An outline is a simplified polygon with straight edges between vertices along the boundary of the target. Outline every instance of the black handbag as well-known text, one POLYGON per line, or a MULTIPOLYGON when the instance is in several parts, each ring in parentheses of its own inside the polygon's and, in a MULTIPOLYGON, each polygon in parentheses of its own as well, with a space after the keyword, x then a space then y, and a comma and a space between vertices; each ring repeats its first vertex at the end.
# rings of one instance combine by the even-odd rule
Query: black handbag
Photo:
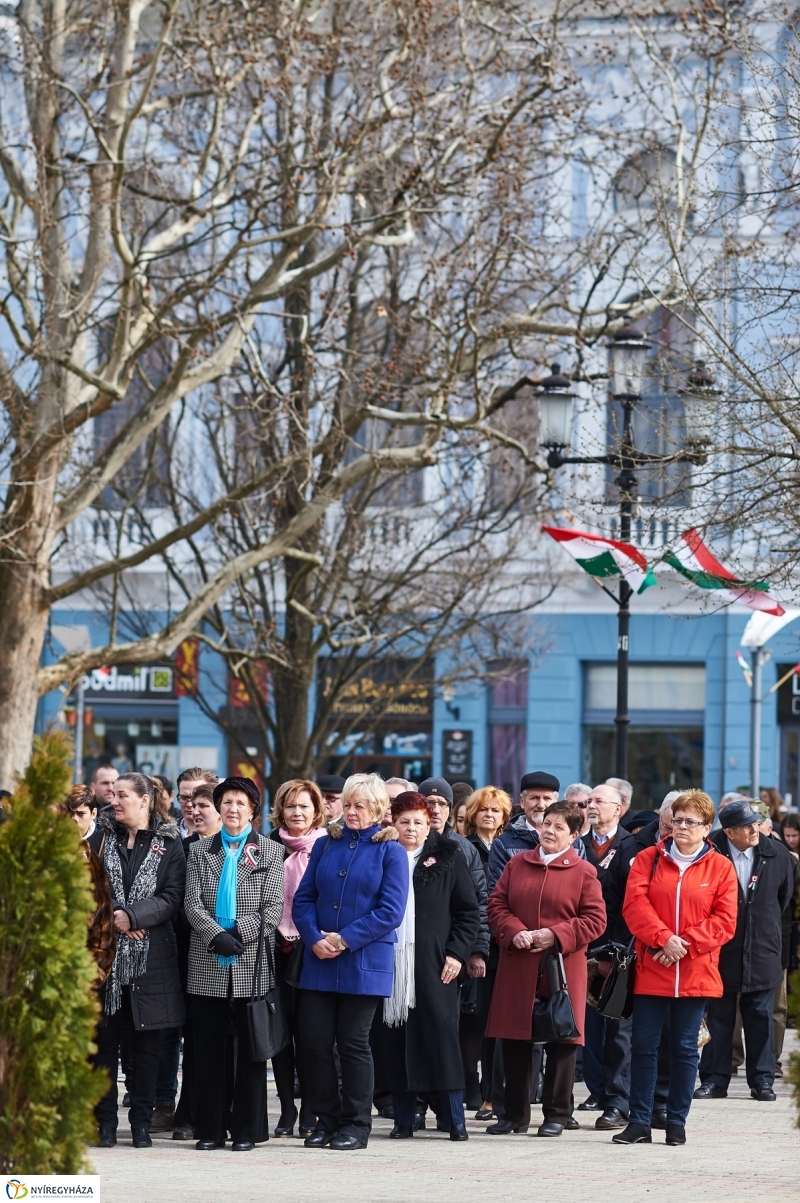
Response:
POLYGON ((573 1008, 567 987, 565 969, 561 951, 545 955, 540 975, 546 967, 550 991, 549 998, 535 998, 533 1015, 532 1036, 533 1042, 539 1044, 577 1039, 580 1035, 575 1020, 573 1008))
POLYGON ((264 1062, 274 1057, 289 1043, 290 1035, 288 1024, 283 1009, 276 977, 274 960, 270 943, 265 936, 265 916, 262 896, 261 920, 257 953, 250 998, 247 1004, 247 1018, 251 1061, 264 1062), (265 944, 270 972, 274 984, 264 997, 257 997, 263 953, 265 944))
POLYGON ((298 988, 303 965, 304 949, 302 938, 295 941, 287 963, 286 969, 283 980, 286 985, 293 988, 298 988))
POLYGON ((626 947, 614 947, 610 972, 605 978, 596 1003, 598 1013, 609 1019, 626 1019, 631 1016, 633 1004, 633 979, 636 956, 634 949, 634 937, 626 947))

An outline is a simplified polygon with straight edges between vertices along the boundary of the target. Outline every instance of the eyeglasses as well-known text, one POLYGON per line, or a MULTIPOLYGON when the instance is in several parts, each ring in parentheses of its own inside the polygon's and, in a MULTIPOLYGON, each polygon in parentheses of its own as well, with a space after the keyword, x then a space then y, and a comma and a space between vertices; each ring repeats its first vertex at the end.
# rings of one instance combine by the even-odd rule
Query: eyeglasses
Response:
POLYGON ((576 807, 583 810, 588 809, 588 801, 582 801, 584 802, 579 802, 573 803, 576 807))
POLYGON ((673 827, 684 826, 691 829, 697 827, 705 825, 703 821, 682 817, 673 817, 672 823, 673 827))

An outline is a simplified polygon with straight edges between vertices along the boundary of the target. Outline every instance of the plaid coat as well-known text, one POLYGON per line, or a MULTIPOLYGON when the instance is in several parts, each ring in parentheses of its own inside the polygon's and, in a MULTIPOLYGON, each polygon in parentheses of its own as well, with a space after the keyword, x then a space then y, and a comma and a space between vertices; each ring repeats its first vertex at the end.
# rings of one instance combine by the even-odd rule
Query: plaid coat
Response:
MULTIPOLYGON (((185 912, 191 926, 187 994, 211 997, 228 997, 230 976, 234 998, 250 997, 252 988, 260 926, 260 909, 263 905, 265 913, 265 930, 274 955, 274 931, 282 915, 283 903, 283 849, 268 838, 251 831, 237 867, 237 927, 245 946, 233 967, 222 968, 208 946, 221 929, 215 918, 216 895, 224 860, 221 835, 200 839, 190 847, 186 875, 185 912)), ((265 947, 256 995, 262 997, 274 986, 265 947)))

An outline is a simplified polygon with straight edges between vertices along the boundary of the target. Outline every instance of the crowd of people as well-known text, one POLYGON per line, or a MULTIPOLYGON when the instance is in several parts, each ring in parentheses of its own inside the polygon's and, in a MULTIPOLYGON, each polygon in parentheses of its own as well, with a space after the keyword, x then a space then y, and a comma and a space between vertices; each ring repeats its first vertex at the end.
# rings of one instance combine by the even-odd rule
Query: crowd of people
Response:
POLYGON ((419 784, 370 774, 288 781, 276 791, 268 816, 255 782, 189 768, 173 783, 103 765, 88 785, 76 785, 62 807, 77 826, 98 900, 89 928, 101 1009, 94 1061, 108 1072, 109 1090, 96 1108, 99 1146, 115 1146, 118 1126, 118 1069, 122 1064, 133 1146, 150 1147, 153 1130, 194 1142, 197 1150, 250 1150, 270 1137, 263 1027, 267 1015, 280 1115, 272 1136, 300 1136, 308 1148, 361 1149, 369 1142, 374 1112, 393 1120, 390 1139, 410 1139, 430 1121, 453 1141, 467 1141, 465 1105, 493 1138, 527 1132, 533 1102, 543 1105, 538 1137, 557 1137, 580 1126, 575 1112, 597 1112, 594 1125, 618 1144, 649 1143, 661 1129, 669 1146, 683 1145, 692 1098, 723 1099, 742 1065, 753 1101, 773 1102, 786 1024, 786 972, 798 963, 800 815, 771 815, 769 802, 726 794, 718 808, 699 788, 667 793, 658 812, 632 810, 632 785, 620 779, 565 788, 547 771, 526 773, 516 803, 505 791, 432 777, 419 784), (589 1096, 575 1108, 574 1081, 583 1079, 589 1096), (623 991, 623 1007, 605 1006, 612 986, 623 991))

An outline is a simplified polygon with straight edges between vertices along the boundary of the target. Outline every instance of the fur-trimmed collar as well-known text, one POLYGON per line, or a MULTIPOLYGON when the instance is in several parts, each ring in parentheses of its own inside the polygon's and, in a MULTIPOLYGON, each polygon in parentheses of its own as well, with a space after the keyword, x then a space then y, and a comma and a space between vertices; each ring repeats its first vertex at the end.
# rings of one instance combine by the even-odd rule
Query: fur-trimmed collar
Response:
POLYGON ((448 872, 456 857, 461 855, 458 843, 435 831, 431 830, 424 844, 414 870, 413 881, 415 889, 422 888, 437 878, 442 876, 448 872))
MULTIPOLYGON (((379 843, 398 839, 398 833, 394 827, 390 826, 384 828, 380 828, 371 835, 370 842, 379 843)), ((345 829, 350 834, 356 834, 345 828, 343 824, 333 823, 325 827, 329 837, 335 840, 339 840, 344 837, 345 829)))
MULTIPOLYGON (((177 824, 172 821, 163 822, 158 821, 146 829, 151 835, 156 835, 161 838, 172 840, 179 838, 179 832, 177 824)), ((100 812, 97 819, 97 828, 118 836, 129 831, 124 824, 120 823, 111 815, 100 812)))

